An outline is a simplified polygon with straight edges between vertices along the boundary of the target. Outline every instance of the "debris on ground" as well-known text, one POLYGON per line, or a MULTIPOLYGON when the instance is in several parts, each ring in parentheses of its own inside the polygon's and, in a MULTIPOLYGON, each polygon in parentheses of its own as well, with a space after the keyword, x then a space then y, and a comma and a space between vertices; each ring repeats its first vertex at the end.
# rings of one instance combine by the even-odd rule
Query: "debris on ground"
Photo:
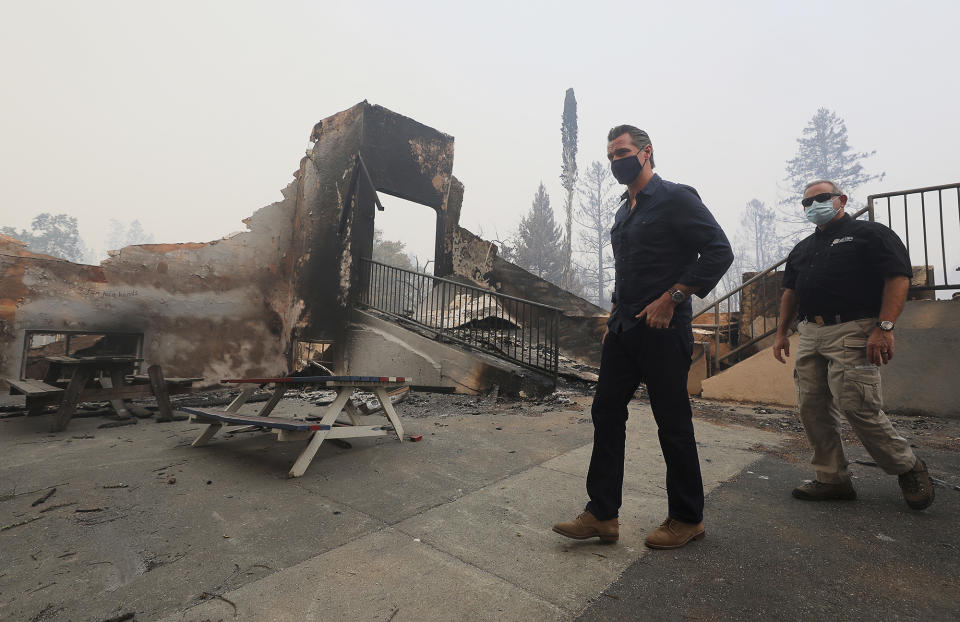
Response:
POLYGON ((147 407, 136 404, 128 404, 127 407, 127 411, 133 416, 139 419, 149 418, 154 415, 154 411, 147 407))
POLYGON ((57 487, 53 487, 45 494, 39 498, 32 502, 31 507, 35 507, 45 502, 57 491, 57 487))
POLYGON ((0 532, 31 523, 32 522, 44 517, 38 515, 38 516, 31 517, 23 520, 6 525, 0 528, 0 532))
POLYGON ((97 427, 100 429, 113 428, 120 427, 137 424, 138 420, 134 418, 130 418, 126 419, 118 420, 101 424, 97 427))
POLYGON ((52 505, 40 510, 40 513, 44 513, 70 506, 76 505, 76 502, 68 502, 52 505))

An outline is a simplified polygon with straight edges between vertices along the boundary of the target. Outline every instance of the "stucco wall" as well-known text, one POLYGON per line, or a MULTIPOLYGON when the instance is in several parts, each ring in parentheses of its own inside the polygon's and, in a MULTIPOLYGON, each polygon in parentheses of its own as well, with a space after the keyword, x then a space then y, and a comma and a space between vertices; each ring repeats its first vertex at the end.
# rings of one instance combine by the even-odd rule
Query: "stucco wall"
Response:
POLYGON ((16 252, 16 245, 9 242, 0 245, 0 377, 19 377, 25 330, 119 332, 144 333, 143 356, 148 363, 162 365, 167 376, 202 376, 214 384, 224 376, 273 374, 286 371, 287 334, 294 319, 288 309, 288 279, 285 274, 286 253, 289 246, 295 191, 294 183, 284 191, 284 200, 259 210, 245 222, 250 230, 211 243, 156 244, 126 247, 98 266, 83 265, 31 253, 16 252))
POLYGON ((960 418, 960 307, 960 300, 942 301, 909 301, 895 327, 896 348, 894 361, 883 370, 884 397, 886 408, 892 412, 913 413, 929 413, 960 418))
MULTIPOLYGON (((891 412, 960 417, 960 385, 957 381, 960 366, 960 301, 909 301, 898 321, 895 331, 895 357, 881 372, 885 409, 891 412)), ((794 387, 792 357, 786 366, 773 359, 772 348, 768 347, 731 368, 702 382, 702 397, 714 399, 755 402, 796 406, 796 392, 794 387)), ((797 341, 794 336, 791 340, 791 352, 795 354, 797 341)))

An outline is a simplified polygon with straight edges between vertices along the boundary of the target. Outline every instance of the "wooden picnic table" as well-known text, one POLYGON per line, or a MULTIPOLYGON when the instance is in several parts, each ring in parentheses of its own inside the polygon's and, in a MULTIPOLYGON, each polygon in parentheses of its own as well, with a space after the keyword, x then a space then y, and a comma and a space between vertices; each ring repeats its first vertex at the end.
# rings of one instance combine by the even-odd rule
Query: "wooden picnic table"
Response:
POLYGON ((173 415, 169 400, 169 394, 189 391, 193 383, 201 378, 164 379, 160 365, 149 366, 147 376, 134 375, 136 364, 143 360, 130 356, 99 355, 79 357, 67 356, 55 356, 45 357, 49 367, 43 381, 32 380, 6 379, 12 394, 25 394, 29 413, 36 414, 45 406, 52 403, 59 403, 59 407, 51 426, 51 432, 59 432, 66 428, 81 401, 109 401, 121 418, 130 417, 123 400, 154 394, 160 411, 158 421, 173 420, 173 415))
POLYGON ((278 441, 310 440, 289 471, 288 477, 299 477, 305 472, 324 440, 388 435, 391 431, 381 425, 361 425, 358 409, 350 399, 357 389, 367 389, 374 393, 399 440, 403 441, 403 427, 387 392, 387 387, 410 386, 412 379, 401 377, 358 376, 311 376, 300 377, 232 379, 221 380, 221 383, 245 385, 240 394, 223 411, 195 408, 180 408, 191 415, 191 420, 209 424, 191 445, 198 447, 206 444, 218 431, 229 426, 244 426, 240 429, 266 428, 275 431, 278 441), (335 399, 325 409, 317 422, 300 419, 271 417, 272 412, 289 388, 305 386, 328 388, 336 392, 335 399), (259 387, 269 384, 274 386, 272 395, 256 415, 241 415, 237 413, 259 387), (337 422, 338 417, 346 411, 349 422, 337 422))

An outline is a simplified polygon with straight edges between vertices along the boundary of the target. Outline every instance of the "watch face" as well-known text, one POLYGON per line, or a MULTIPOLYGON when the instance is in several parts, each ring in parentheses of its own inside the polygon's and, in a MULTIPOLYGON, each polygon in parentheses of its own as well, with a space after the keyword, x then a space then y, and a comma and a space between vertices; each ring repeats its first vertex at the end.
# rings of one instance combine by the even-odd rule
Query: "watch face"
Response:
POLYGON ((687 298, 681 290, 676 290, 670 293, 673 300, 679 303, 683 302, 687 298))
POLYGON ((894 326, 894 323, 890 321, 882 321, 878 323, 878 324, 881 329, 885 331, 889 331, 893 330, 894 326))

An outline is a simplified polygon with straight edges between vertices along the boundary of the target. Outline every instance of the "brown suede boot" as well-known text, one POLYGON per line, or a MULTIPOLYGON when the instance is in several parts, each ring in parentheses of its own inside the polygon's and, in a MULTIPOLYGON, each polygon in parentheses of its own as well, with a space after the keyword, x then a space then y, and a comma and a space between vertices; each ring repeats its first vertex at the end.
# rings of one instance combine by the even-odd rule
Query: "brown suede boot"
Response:
POLYGON ((553 531, 570 538, 579 540, 595 537, 599 537, 602 542, 617 542, 619 535, 619 522, 617 518, 601 521, 597 519, 590 511, 585 511, 571 521, 558 523, 553 526, 553 531))
POLYGON ((653 549, 673 549, 683 547, 692 540, 699 540, 705 537, 705 530, 703 522, 695 524, 682 522, 668 517, 658 528, 649 533, 645 541, 646 546, 653 549))

